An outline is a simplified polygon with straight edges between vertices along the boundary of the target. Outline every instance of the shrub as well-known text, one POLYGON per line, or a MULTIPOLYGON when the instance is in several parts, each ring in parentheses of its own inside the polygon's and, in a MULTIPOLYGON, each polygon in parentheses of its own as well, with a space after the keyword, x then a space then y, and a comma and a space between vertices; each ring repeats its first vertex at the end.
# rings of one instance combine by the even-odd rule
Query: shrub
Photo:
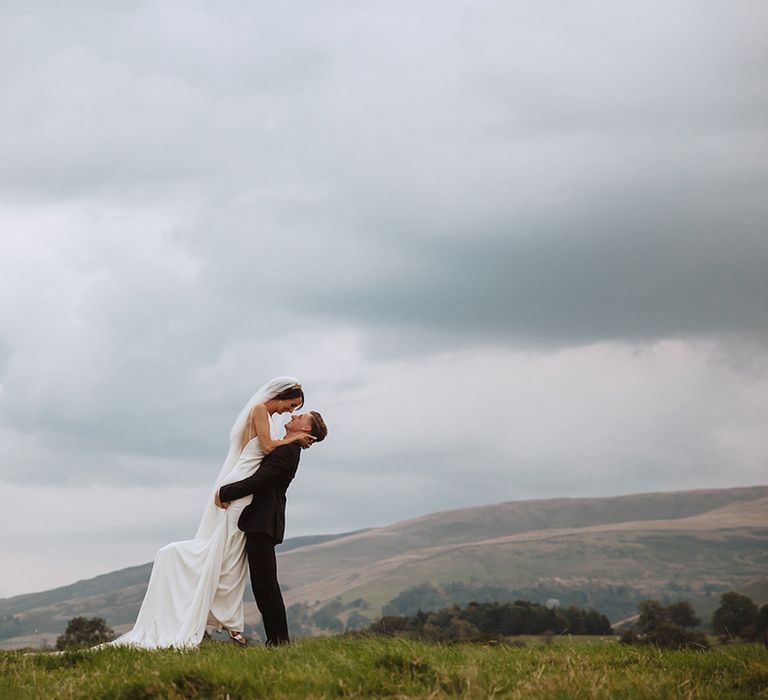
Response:
POLYGON ((57 650, 68 650, 89 647, 108 642, 115 638, 113 630, 107 626, 104 618, 95 618, 75 617, 70 620, 64 633, 57 638, 56 645, 57 650))
POLYGON ((678 649, 708 650, 710 647, 705 635, 700 631, 691 629, 701 623, 689 602, 681 602, 665 607, 653 599, 642 602, 638 607, 640 615, 635 629, 624 631, 618 641, 623 644, 649 644, 659 648, 678 649))
POLYGON ((715 633, 726 639, 731 637, 748 639, 756 637, 756 627, 758 620, 758 609, 756 604, 747 596, 731 591, 721 595, 721 602, 713 616, 713 628, 715 633))

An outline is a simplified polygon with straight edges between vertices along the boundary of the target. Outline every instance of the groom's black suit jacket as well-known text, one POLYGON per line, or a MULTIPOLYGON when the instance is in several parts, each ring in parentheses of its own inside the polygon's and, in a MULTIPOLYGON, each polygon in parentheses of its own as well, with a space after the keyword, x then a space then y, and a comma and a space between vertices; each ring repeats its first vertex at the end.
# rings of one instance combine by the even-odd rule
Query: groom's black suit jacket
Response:
POLYGON ((301 447, 296 442, 278 447, 265 457, 255 473, 243 480, 222 486, 219 491, 220 500, 225 503, 253 494, 253 500, 242 512, 238 521, 238 528, 247 533, 266 533, 278 543, 283 542, 285 526, 286 491, 297 470, 301 451, 301 447))

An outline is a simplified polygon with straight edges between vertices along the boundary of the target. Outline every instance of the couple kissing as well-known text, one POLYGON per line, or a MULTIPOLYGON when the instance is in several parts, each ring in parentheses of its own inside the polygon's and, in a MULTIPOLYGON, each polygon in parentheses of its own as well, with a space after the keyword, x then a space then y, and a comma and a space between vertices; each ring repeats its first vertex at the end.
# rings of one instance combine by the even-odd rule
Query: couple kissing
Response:
POLYGON ((302 450, 326 438, 327 430, 322 416, 315 411, 293 416, 283 429, 274 417, 301 409, 305 403, 301 384, 294 377, 279 377, 266 384, 255 393, 237 417, 229 436, 229 450, 215 483, 194 539, 165 545, 156 556, 148 587, 133 629, 108 644, 152 649, 169 647, 182 648, 198 647, 208 626, 226 629, 232 641, 245 646, 243 597, 249 572, 254 595, 263 620, 268 646, 289 642, 285 608, 277 578, 275 546, 284 540, 286 491, 297 471, 302 450))

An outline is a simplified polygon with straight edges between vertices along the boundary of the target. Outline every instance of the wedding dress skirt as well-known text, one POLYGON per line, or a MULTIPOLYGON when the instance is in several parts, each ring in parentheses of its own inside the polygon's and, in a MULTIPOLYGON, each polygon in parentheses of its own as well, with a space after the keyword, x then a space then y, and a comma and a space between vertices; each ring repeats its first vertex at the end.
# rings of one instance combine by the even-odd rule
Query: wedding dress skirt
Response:
MULTIPOLYGON (((196 539, 168 544, 159 551, 155 559, 148 587, 133 629, 109 643, 118 646, 134 646, 148 649, 169 647, 182 648, 196 647, 201 643, 207 625, 215 625, 242 632, 244 623, 243 597, 248 577, 248 565, 245 550, 245 534, 238 529, 238 520, 243 510, 252 500, 252 494, 231 503, 228 509, 217 509, 215 524, 202 537, 199 531, 196 539)), ((221 484, 230 483, 246 478, 255 472, 264 455, 257 437, 246 445, 233 469, 221 480, 221 484)))

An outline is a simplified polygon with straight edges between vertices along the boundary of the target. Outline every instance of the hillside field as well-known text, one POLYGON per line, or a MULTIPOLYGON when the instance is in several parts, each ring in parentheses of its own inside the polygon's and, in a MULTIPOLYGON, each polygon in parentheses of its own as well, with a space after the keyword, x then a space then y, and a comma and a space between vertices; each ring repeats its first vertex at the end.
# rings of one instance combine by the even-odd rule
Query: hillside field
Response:
POLYGON ((402 639, 331 637, 304 640, 289 647, 269 649, 260 646, 243 649, 230 644, 206 642, 197 652, 113 650, 64 653, 0 651, 0 697, 20 700, 44 697, 65 700, 78 698, 124 700, 160 698, 216 698, 221 700, 259 697, 286 698, 353 697, 402 698, 419 697, 512 698, 711 699, 768 697, 768 650, 755 644, 721 645, 708 652, 663 651, 622 646, 611 638, 590 645, 568 637, 551 644, 530 638, 523 647, 508 645, 433 645, 402 639))
MULTIPOLYGON (((543 603, 550 599, 597 609, 615 623, 635 615, 639 601, 652 597, 666 604, 682 599, 691 600, 706 623, 724 591, 733 590, 750 594, 758 605, 768 601, 768 485, 737 488, 590 498, 567 498, 508 502, 439 512, 369 530, 288 540, 279 550, 279 570, 292 632, 296 637, 339 632, 368 626, 399 596, 408 596, 412 609, 432 610, 459 602, 525 599, 543 603), (427 586, 439 591, 441 595, 417 599, 412 589, 427 586)), ((146 590, 152 564, 143 564, 53 589, 0 600, 0 649, 53 644, 73 616, 103 617, 118 634, 131 628, 146 590)), ((245 621, 250 631, 258 628, 261 620, 248 587, 245 621)))

